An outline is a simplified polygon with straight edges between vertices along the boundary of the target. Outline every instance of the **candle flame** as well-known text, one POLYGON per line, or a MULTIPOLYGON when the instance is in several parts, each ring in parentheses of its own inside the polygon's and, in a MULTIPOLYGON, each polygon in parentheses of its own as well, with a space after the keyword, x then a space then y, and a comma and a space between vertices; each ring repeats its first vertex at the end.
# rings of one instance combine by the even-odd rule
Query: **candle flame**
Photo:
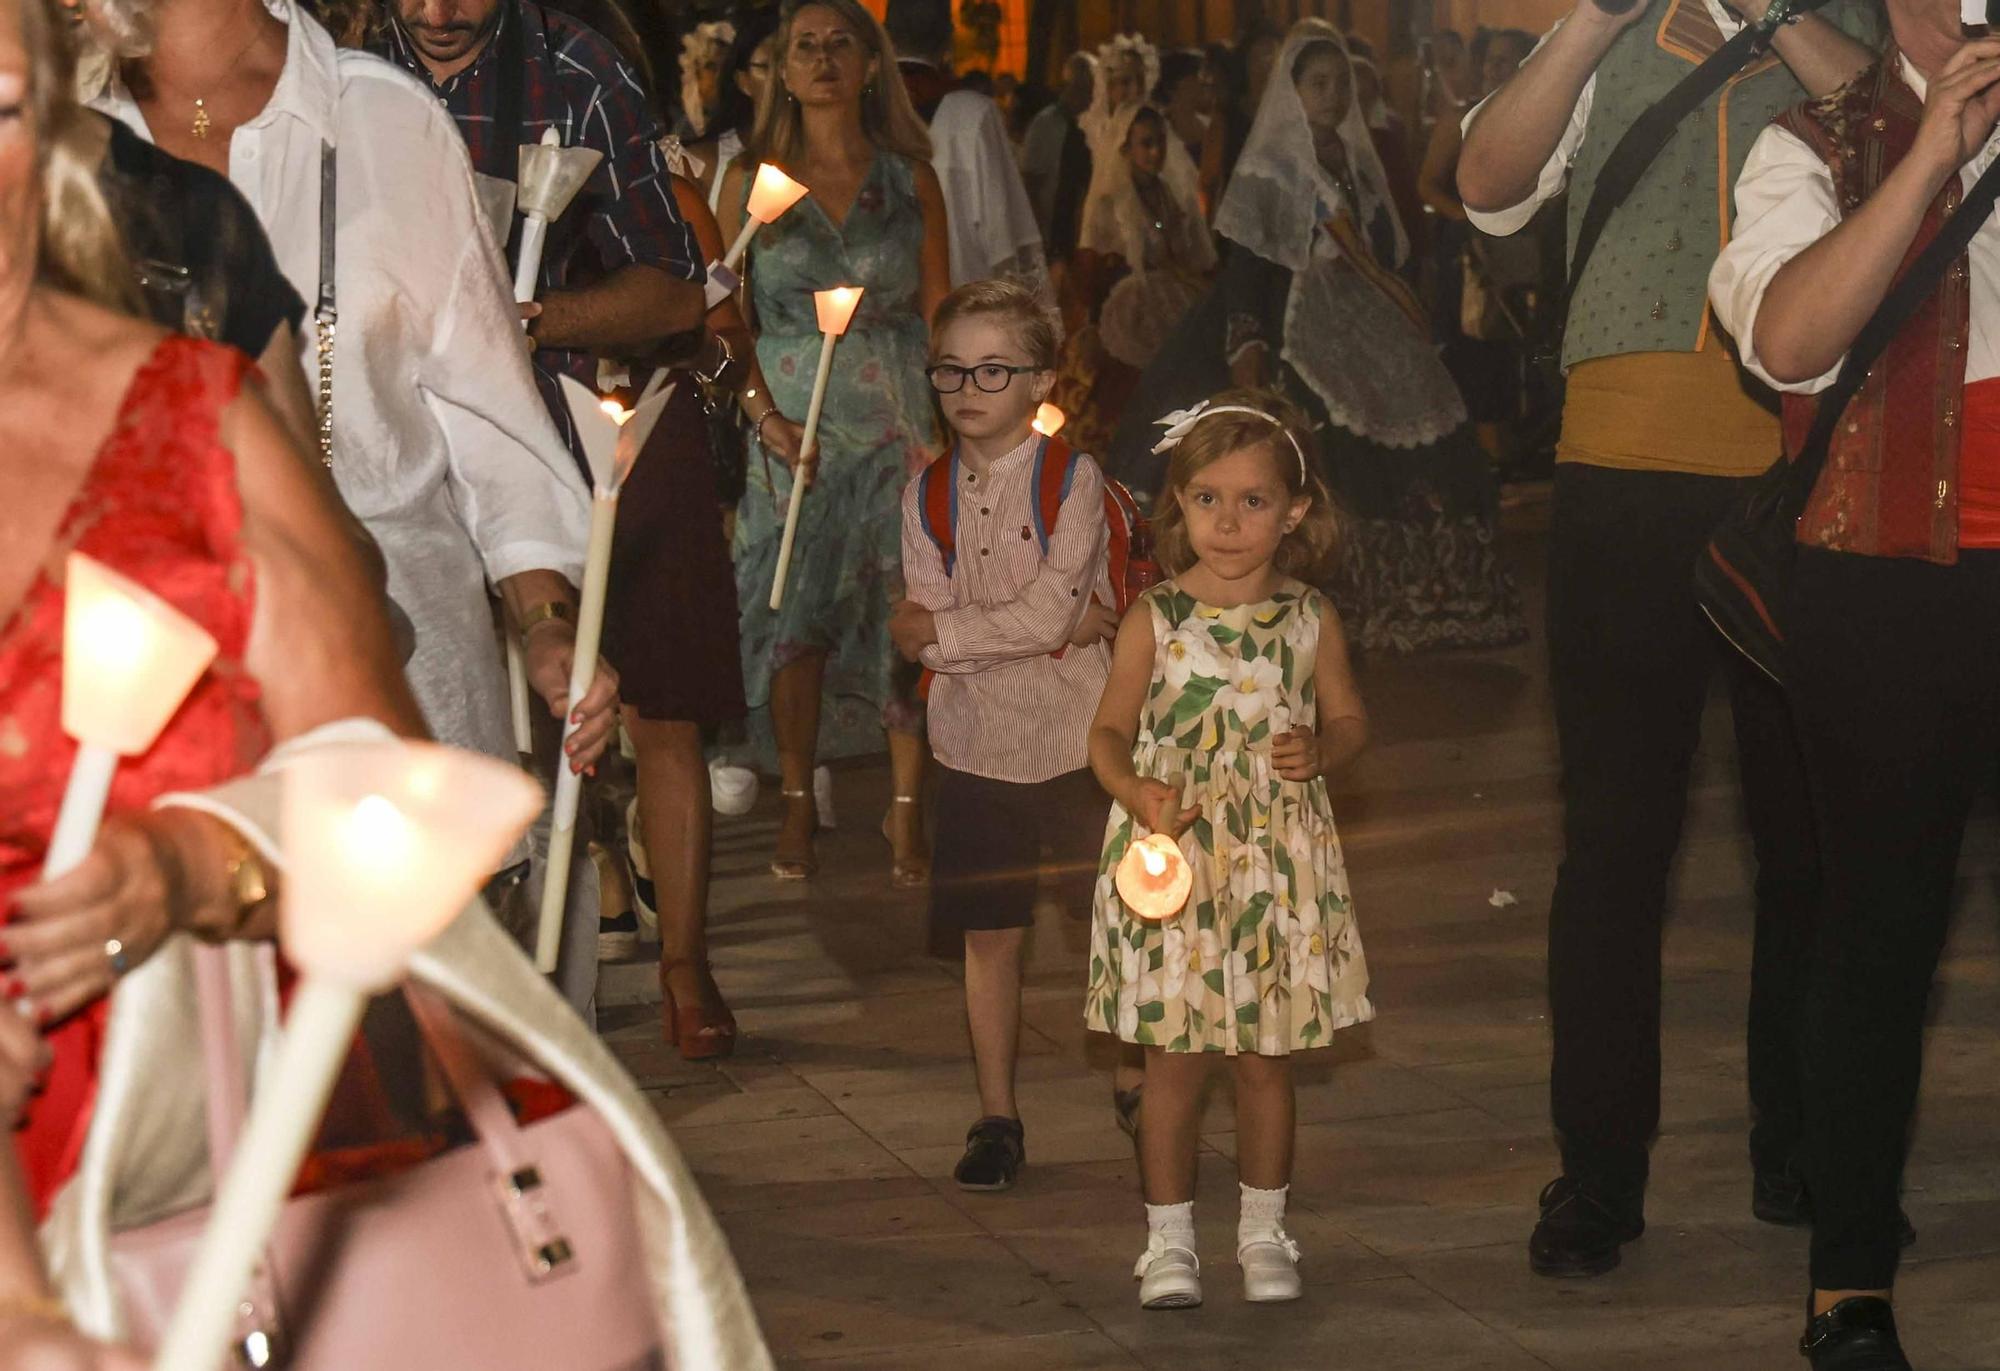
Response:
POLYGON ((1066 423, 1066 416, 1060 408, 1050 403, 1043 403, 1039 407, 1031 426, 1034 431, 1046 437, 1053 437, 1066 423))
POLYGON ((624 407, 615 399, 607 397, 600 402, 600 409, 617 424, 622 427, 632 418, 635 411, 624 407))
POLYGON ((344 836, 348 849, 358 858, 381 870, 393 870, 408 859, 414 836, 410 821, 394 802, 380 794, 368 794, 358 801, 347 817, 344 836))
POLYGON ((769 223, 784 214, 808 192, 806 187, 772 164, 764 163, 759 166, 753 181, 746 208, 751 217, 761 223, 769 223))
POLYGON ((1140 850, 1141 862, 1149 875, 1157 877, 1165 873, 1167 866, 1166 857, 1148 845, 1140 850))
POLYGON ((150 654, 155 636, 151 622, 141 607, 121 595, 109 594, 93 598, 81 608, 80 641, 89 651, 91 668, 101 672, 133 672, 144 666, 150 654))

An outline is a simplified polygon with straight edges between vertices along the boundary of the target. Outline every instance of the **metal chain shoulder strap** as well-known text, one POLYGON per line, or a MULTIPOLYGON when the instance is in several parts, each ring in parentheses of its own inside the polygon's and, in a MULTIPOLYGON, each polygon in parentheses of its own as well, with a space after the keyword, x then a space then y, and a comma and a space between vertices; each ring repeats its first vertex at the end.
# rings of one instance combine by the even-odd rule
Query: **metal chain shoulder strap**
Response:
POLYGON ((319 288, 314 317, 317 353, 317 396, 319 448, 322 463, 330 469, 333 464, 333 365, 337 323, 335 279, 336 179, 336 155, 331 143, 322 142, 321 171, 319 288))

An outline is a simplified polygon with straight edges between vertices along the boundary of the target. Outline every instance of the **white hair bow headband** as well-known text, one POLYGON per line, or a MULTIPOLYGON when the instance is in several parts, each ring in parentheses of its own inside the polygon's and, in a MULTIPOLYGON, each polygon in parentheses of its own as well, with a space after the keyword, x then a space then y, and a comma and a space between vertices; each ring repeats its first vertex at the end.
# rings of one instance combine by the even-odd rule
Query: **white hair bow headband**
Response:
POLYGON ((1187 409, 1172 412, 1154 422, 1166 431, 1151 450, 1155 455, 1171 452, 1193 429, 1200 420, 1212 415, 1227 413, 1241 413, 1266 420, 1283 433, 1294 449, 1298 461, 1301 486, 1308 486, 1307 464, 1302 447, 1287 425, 1269 412, 1250 406, 1231 404, 1216 405, 1203 401, 1187 409))

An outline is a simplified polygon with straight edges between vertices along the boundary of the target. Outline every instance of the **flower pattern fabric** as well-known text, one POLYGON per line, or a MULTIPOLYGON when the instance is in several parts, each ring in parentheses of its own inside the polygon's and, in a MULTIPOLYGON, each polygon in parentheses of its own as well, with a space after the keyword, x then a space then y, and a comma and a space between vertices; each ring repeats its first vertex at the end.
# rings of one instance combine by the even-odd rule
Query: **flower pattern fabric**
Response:
POLYGON ((1207 606, 1170 581, 1145 594, 1156 646, 1153 675, 1133 751, 1138 774, 1180 786, 1184 804, 1201 806, 1201 815, 1179 841, 1194 878, 1190 898, 1180 914, 1157 924, 1130 915, 1117 893, 1114 874, 1129 845, 1148 830, 1115 804, 1108 825, 1095 900, 1086 1019, 1089 1028, 1169 1051, 1277 1054, 1326 1045, 1336 1030, 1372 1019, 1367 972, 1325 782, 1285 781, 1270 766, 1271 739, 1296 723, 1316 721, 1314 668, 1328 604, 1320 594, 1294 582, 1265 602, 1226 609, 1207 606))
POLYGON ((889 613, 901 595, 901 497, 905 484, 928 463, 938 444, 934 402, 926 377, 928 334, 918 305, 924 224, 912 163, 895 153, 881 151, 845 220, 837 226, 810 196, 754 239, 748 276, 758 328, 757 354, 777 406, 795 421, 805 417, 822 346, 812 292, 841 285, 860 285, 865 291, 851 326, 838 344, 818 435, 821 457, 816 478, 804 498, 782 609, 768 606, 792 482, 787 468, 753 448, 734 543, 745 690, 750 708, 751 761, 776 769, 766 705, 773 673, 810 652, 826 652, 818 757, 827 760, 882 752, 884 726, 913 732, 922 722, 914 698, 915 672, 899 670, 888 631, 889 613))

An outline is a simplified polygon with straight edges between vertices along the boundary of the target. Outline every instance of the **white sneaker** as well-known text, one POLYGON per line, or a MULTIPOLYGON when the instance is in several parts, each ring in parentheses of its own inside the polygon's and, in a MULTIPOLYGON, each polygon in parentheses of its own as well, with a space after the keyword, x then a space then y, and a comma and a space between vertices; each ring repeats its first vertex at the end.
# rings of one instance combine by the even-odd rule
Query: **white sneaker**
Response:
POLYGON ((1167 1245, 1155 1236, 1135 1267, 1134 1275, 1140 1282, 1140 1301, 1142 1308, 1156 1310, 1192 1308, 1201 1305, 1203 1296, 1199 1273, 1199 1260, 1195 1253, 1184 1247, 1167 1245))
POLYGON ((1238 1258, 1243 1274, 1245 1299, 1249 1302, 1285 1302, 1300 1299, 1303 1286, 1297 1271, 1300 1249, 1280 1228, 1271 1238, 1249 1242, 1239 1248, 1238 1258))
POLYGON ((719 814, 730 817, 739 817, 749 813, 754 808, 759 788, 759 779, 755 771, 745 767, 712 762, 709 767, 713 808, 719 814))
POLYGON ((830 831, 836 828, 832 776, 830 769, 823 765, 815 768, 812 787, 818 823, 821 829, 830 831))

